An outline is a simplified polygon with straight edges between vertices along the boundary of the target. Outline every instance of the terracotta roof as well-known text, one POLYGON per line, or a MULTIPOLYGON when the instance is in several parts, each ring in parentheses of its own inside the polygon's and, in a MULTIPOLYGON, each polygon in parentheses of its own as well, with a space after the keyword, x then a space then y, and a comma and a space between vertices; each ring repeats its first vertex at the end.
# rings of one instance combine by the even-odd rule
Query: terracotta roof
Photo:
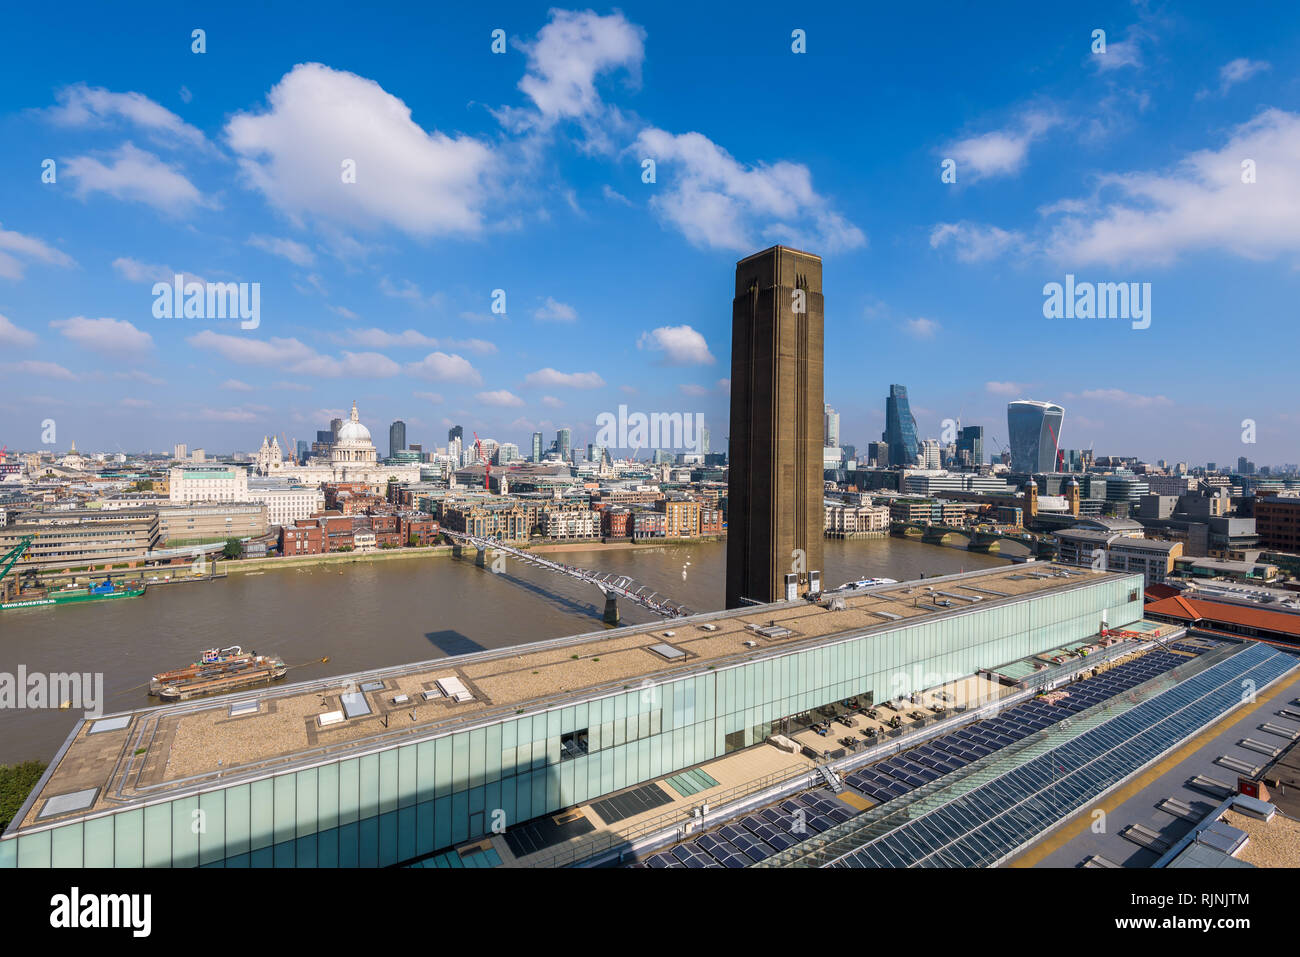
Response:
POLYGON ((1248 627, 1300 638, 1300 615, 1251 608, 1237 605, 1179 596, 1174 596, 1153 602, 1148 602, 1145 607, 1148 613, 1168 616, 1194 622, 1203 619, 1248 627))

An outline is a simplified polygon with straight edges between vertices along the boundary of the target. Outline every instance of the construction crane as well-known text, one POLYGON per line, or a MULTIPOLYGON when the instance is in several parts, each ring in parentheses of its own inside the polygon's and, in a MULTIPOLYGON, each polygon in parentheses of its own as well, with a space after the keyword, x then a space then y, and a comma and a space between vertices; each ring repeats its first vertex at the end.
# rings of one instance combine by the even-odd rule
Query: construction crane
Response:
MULTIPOLYGON (((18 541, 0 560, 0 586, 2 586, 4 579, 14 565, 35 539, 35 535, 24 535, 18 541)), ((0 588, 0 594, 3 594, 3 587, 0 588)))
POLYGON ((5 444, 3 448, 0 448, 0 464, 6 463, 7 459, 7 444, 5 444))

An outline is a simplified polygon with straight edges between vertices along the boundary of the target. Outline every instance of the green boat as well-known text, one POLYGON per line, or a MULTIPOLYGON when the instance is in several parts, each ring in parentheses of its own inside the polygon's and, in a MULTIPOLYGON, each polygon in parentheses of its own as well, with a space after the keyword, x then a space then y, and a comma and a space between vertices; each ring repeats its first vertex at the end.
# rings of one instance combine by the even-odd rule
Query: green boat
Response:
POLYGON ((25 597, 21 595, 14 599, 0 604, 0 611, 13 609, 138 597, 144 594, 146 587, 143 583, 129 583, 121 586, 106 583, 96 586, 84 586, 50 592, 38 597, 25 597))

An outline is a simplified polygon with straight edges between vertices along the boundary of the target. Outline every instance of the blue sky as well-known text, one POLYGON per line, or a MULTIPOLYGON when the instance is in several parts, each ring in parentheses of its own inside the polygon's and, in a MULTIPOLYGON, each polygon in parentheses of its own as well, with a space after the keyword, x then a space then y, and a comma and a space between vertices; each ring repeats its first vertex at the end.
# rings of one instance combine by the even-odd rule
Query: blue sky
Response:
POLYGON ((133 5, 130 25, 102 4, 8 10, 0 49, 7 73, 0 104, 0 444, 38 448, 43 419, 57 421, 57 447, 255 449, 265 433, 308 439, 354 400, 385 451, 387 423, 403 417, 411 442, 445 443, 448 423, 526 447, 531 431, 572 427, 575 444, 593 439, 600 411, 703 411, 719 448, 725 435, 734 262, 779 241, 824 256, 827 401, 842 414, 842 440, 862 446, 879 437, 889 383, 907 384, 922 434, 938 436, 944 418, 980 425, 1005 442, 1005 402, 1022 397, 1064 404, 1063 446, 1173 460, 1278 463, 1300 461, 1295 379, 1300 278, 1300 18, 1271 4, 1093 4, 1085 11, 1030 4, 835 9, 758 3, 745 11, 661 3, 573 9, 494 5, 468 10, 418 10, 322 3, 308 16, 283 4, 133 5), (260 323, 154 318, 152 284, 178 272, 200 281, 260 283, 260 323), (1151 283, 1151 327, 1119 319, 1045 319, 1043 287, 1072 273, 1079 281, 1151 283), (505 30, 508 51, 492 53, 492 30, 505 30), (791 52, 793 30, 805 30, 807 53, 791 52), (205 30, 206 53, 192 53, 192 30, 205 30), (505 315, 491 312, 494 289, 506 291, 505 315), (943 160, 955 160, 956 183, 941 182, 943 160), (1255 421, 1256 443, 1242 443, 1243 419, 1255 421), (655 183, 642 182, 643 159, 655 159, 655 183), (43 160, 54 159, 56 182, 42 182, 43 160), (1105 30, 1106 52, 1093 53, 1093 31, 1105 30), (1242 183, 1242 161, 1254 161, 1255 182, 1242 183), (346 159, 355 160, 356 182, 342 182, 346 159))

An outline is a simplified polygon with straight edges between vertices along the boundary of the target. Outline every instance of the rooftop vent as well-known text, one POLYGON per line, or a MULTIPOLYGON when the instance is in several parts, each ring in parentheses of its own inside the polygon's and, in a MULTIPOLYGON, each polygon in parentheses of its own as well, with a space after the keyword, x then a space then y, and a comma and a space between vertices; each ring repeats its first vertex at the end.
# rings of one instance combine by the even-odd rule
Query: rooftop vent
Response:
POLYGON ((458 703, 470 702, 474 697, 457 677, 450 676, 437 679, 435 683, 441 692, 458 703))

